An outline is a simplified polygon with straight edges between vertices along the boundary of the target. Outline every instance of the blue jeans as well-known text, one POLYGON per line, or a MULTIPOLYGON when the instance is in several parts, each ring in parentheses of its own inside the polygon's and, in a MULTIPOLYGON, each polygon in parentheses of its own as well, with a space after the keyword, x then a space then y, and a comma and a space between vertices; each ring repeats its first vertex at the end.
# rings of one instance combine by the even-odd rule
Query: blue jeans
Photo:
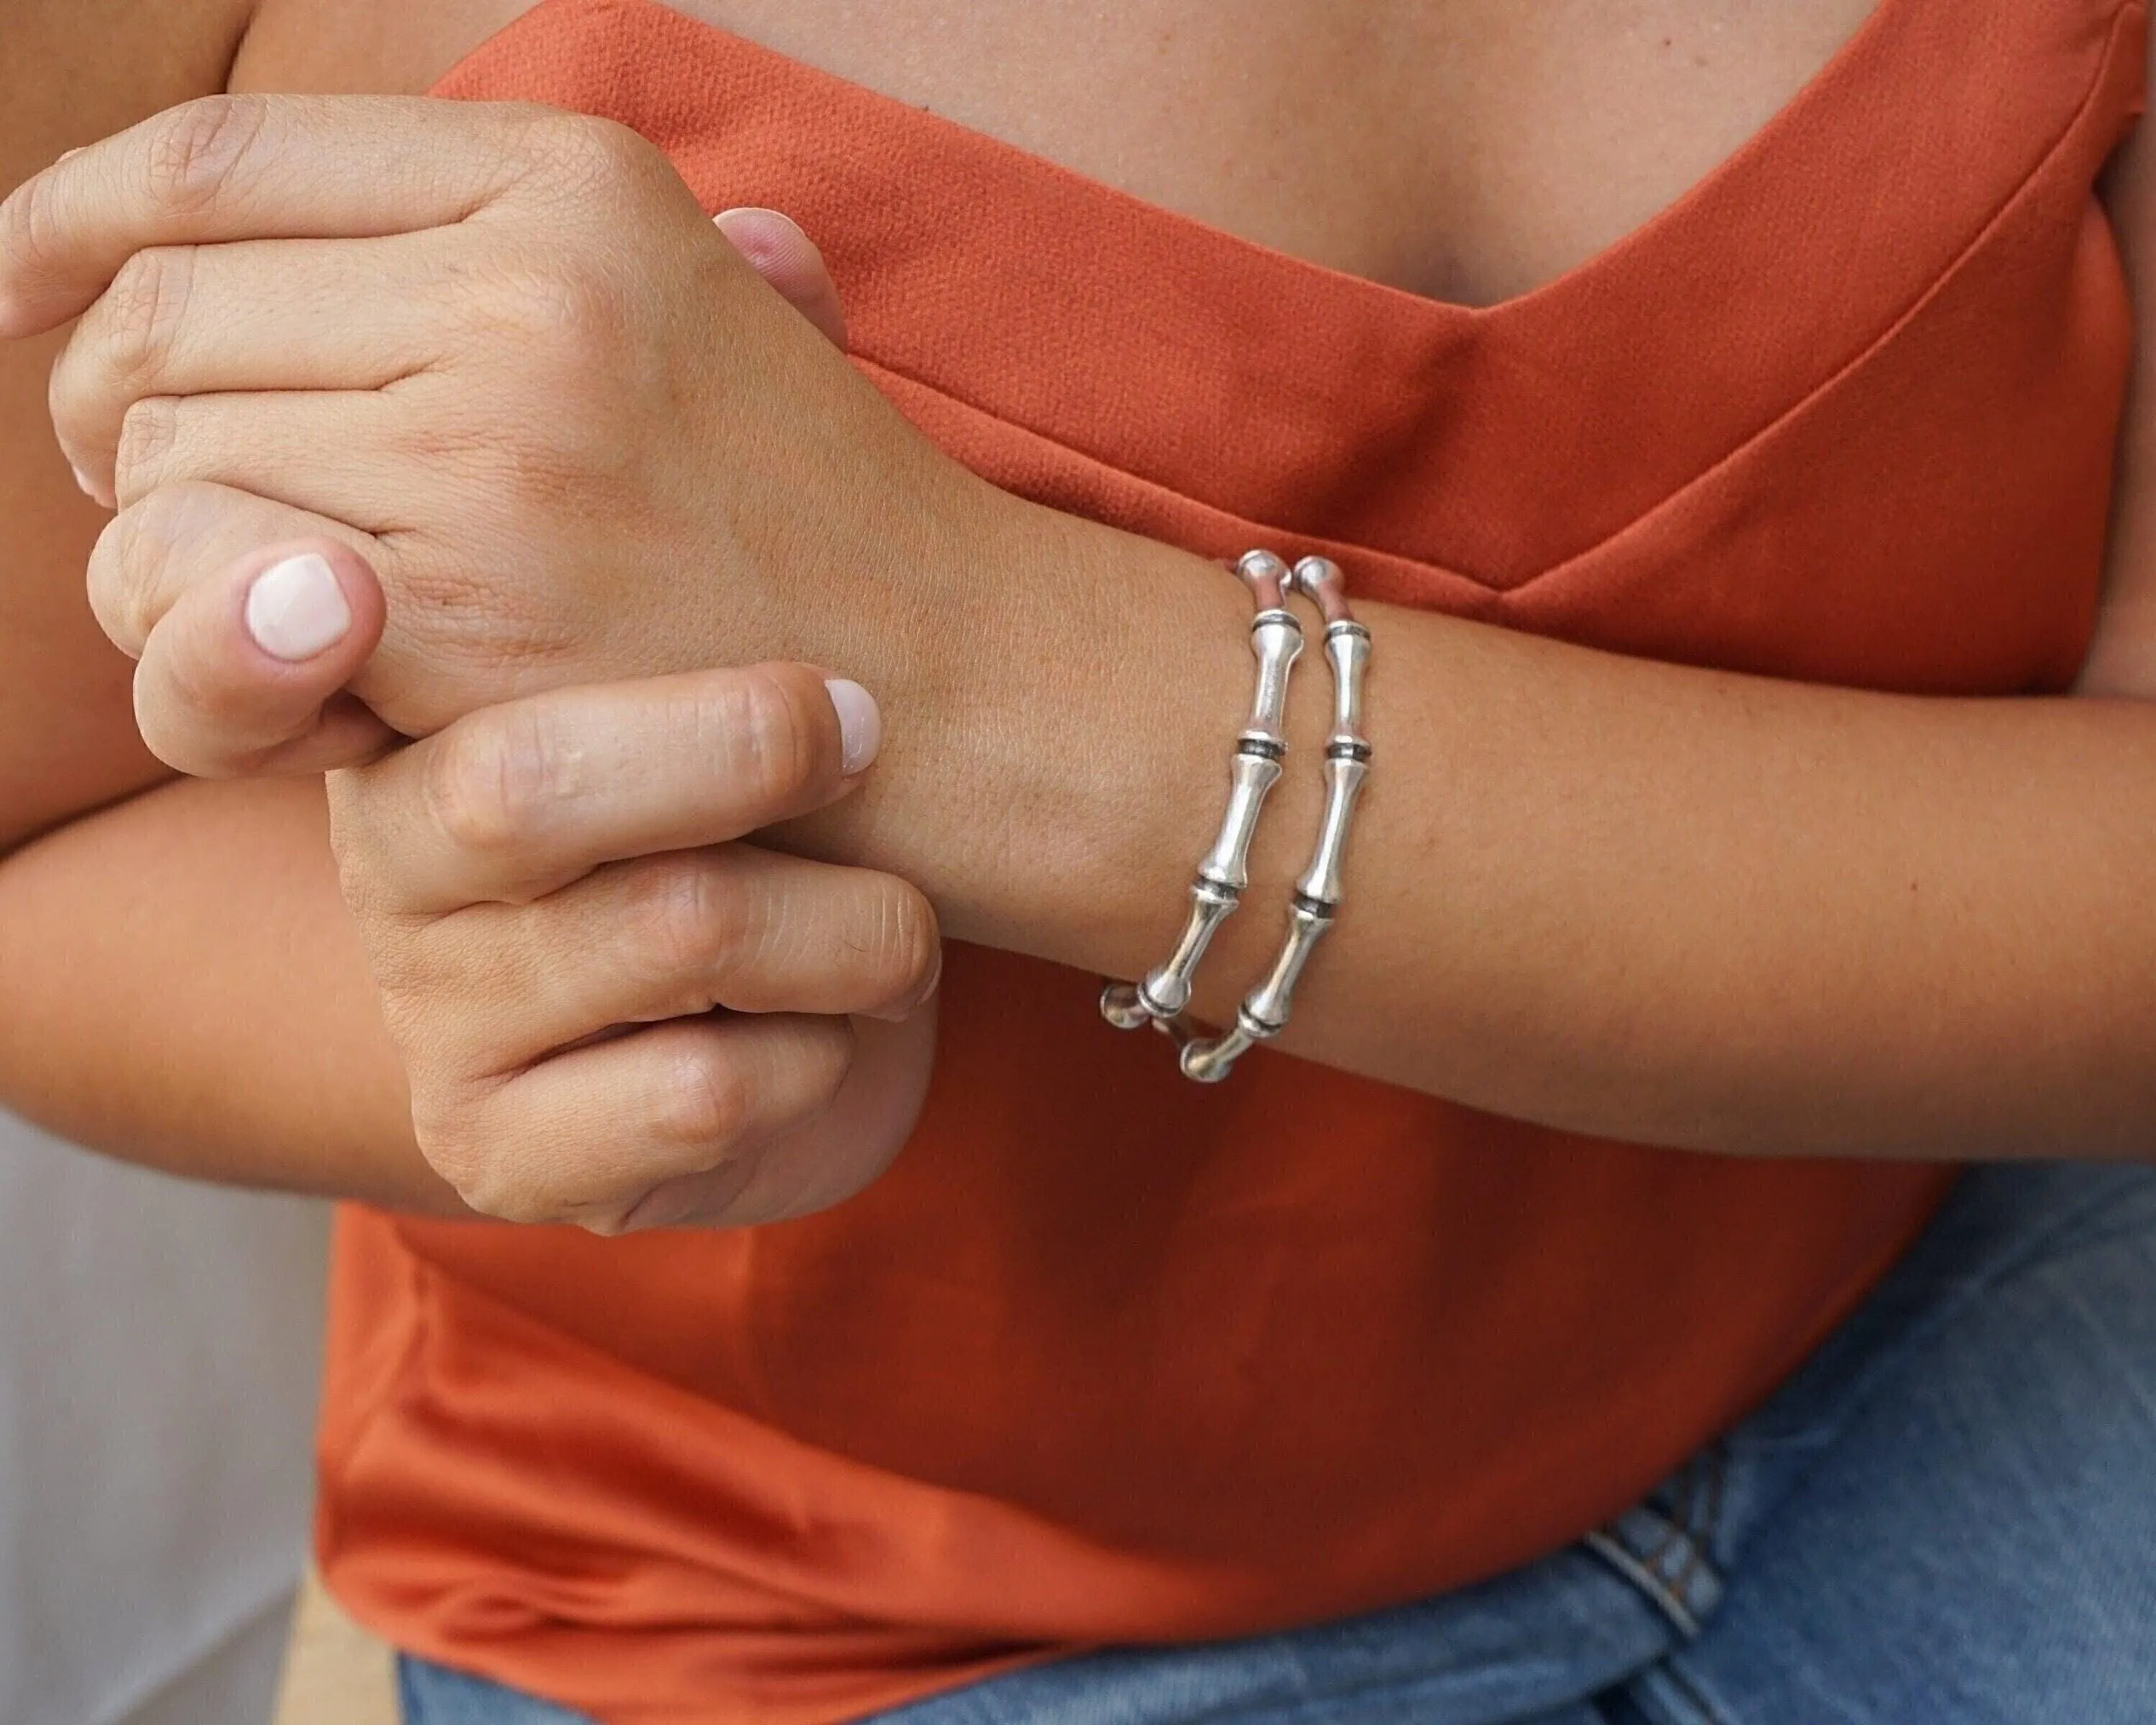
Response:
MULTIPOLYGON (((1992 1167, 1968 1175, 1912 1252, 1765 1407, 1697 1455, 1649 1499, 1574 1546, 1477 1587, 1348 1620, 1231 1643, 1106 1651, 1010 1675, 886 1714, 882 1725, 2146 1725, 2156 1721, 2156 1168, 1992 1167)), ((577 1716, 471 1677, 406 1659, 399 1671, 408 1725, 576 1725, 577 1716)))

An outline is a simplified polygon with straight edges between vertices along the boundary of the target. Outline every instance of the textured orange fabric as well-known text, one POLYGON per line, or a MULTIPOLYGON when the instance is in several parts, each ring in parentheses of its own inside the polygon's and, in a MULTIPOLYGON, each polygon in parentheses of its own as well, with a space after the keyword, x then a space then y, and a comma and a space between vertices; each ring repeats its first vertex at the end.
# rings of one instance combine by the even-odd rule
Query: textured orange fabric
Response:
MULTIPOLYGON (((829 1722, 1079 1645, 1244 1633, 1425 1594, 1533 1558, 1592 1527, 1770 1390, 1908 1244, 1951 1178, 1934 1168, 1720 1160, 1571 1139, 1264 1055, 1218 1092, 1182 1083, 1154 1043, 1101 1027, 1090 976, 965 949, 947 968, 944 1052, 919 1136, 885 1182, 834 1214, 762 1231, 602 1241, 579 1235, 343 1216, 323 1436, 320 1557, 341 1598, 399 1644, 629 1725, 665 1719, 829 1722)), ((2140 106, 2138 0, 1891 0, 1761 136, 1647 227, 1544 289, 1484 311, 1420 300, 1214 232, 639 0, 548 0, 454 71, 445 94, 529 99, 617 116, 661 144, 708 205, 766 203, 793 212, 828 250, 864 367, 931 436, 1004 486, 1216 556, 1260 543, 1337 555, 1364 593, 1645 655, 1865 686, 1963 692, 2056 690, 2075 671, 2092 621, 2131 326, 2093 177, 2140 106)))

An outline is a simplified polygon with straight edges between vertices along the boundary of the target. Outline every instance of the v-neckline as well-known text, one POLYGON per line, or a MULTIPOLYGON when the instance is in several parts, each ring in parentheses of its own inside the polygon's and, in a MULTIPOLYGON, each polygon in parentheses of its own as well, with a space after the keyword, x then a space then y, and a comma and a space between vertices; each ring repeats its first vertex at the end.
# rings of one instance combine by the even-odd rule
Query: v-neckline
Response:
POLYGON ((447 74, 436 89, 454 95, 505 90, 610 115, 656 141, 709 203, 774 203, 799 218, 823 247, 847 301, 855 357, 919 416, 923 390, 944 399, 937 436, 967 441, 954 414, 995 420, 1220 512, 1224 540, 1257 527, 1380 557, 1380 586, 1434 573, 1468 610, 1573 564, 1725 463, 1887 339, 1955 267, 2046 158, 2105 118, 2131 0, 1884 0, 1760 130, 1657 214, 1548 283, 1481 308, 1439 300, 1332 269, 1153 204, 1013 145, 774 51, 657 0, 541 0, 447 74))
POLYGON ((476 46, 444 75, 444 83, 454 79, 467 63, 505 44, 549 13, 592 4, 660 12, 731 49, 780 60, 804 76, 829 82, 857 98, 896 110, 921 123, 952 128, 987 149, 1004 152, 1036 170, 1077 178, 1105 196, 1127 199, 1162 220, 1185 223, 1272 257, 1424 305, 1455 319, 1486 322, 1521 316, 1544 298, 1562 296, 1636 251, 1652 248, 1661 230, 1686 220, 1691 206, 1720 197, 1726 183, 1744 176, 1749 158, 1774 149, 1781 135, 1797 126, 1806 111, 1825 98, 1870 52, 1872 39, 1890 28, 1894 13, 1922 0, 1874 0, 1863 18, 1825 60, 1753 132, 1699 177, 1637 224, 1563 270, 1532 287, 1482 305, 1471 305, 1400 288, 1290 253, 1164 205, 1158 204, 978 128, 915 106, 867 85, 773 49, 664 0, 539 0, 476 46))

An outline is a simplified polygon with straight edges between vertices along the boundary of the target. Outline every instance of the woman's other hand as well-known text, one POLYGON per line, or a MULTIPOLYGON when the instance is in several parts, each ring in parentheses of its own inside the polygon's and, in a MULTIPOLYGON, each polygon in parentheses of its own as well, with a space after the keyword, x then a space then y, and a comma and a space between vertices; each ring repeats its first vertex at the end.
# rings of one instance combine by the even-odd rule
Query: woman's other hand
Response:
MULTIPOLYGON (((398 740, 397 732, 348 691, 379 644, 385 603, 374 571, 344 542, 320 536, 253 549, 218 568, 198 567, 187 584, 147 597, 123 590, 127 571, 143 567, 140 559, 117 555, 121 536, 108 532, 92 562, 92 595, 114 636, 139 659, 134 685, 136 721, 146 744, 169 767, 202 778, 316 773, 371 760, 398 740)), ((819 253, 798 225, 778 211, 744 207, 719 213, 713 223, 752 268, 837 348, 846 346, 843 309, 819 253)), ((169 501, 172 510, 203 517, 173 536, 236 541, 256 516, 258 500, 234 493, 187 489, 169 501)), ((259 521, 265 531, 277 525, 266 513, 259 521)))
MULTIPOLYGON (((945 633, 1003 498, 921 439, 833 347, 836 301, 786 244, 761 259, 772 281, 803 278, 802 317, 718 234, 660 152, 619 126, 546 110, 421 100, 227 98, 187 105, 56 164, 0 205, 0 333, 22 335, 83 316, 51 388, 56 428, 86 487, 119 508, 93 560, 93 599, 115 640, 141 655, 158 624, 197 592, 224 626, 244 608, 233 572, 261 547, 343 548, 377 571, 388 598, 378 649, 367 657, 366 609, 331 651, 365 706, 395 731, 424 736, 469 711, 542 688, 783 655, 879 674, 945 633)), ((172 691, 213 736, 223 691, 183 673, 172 691)), ((321 749, 353 747, 359 720, 332 714, 335 744, 303 742, 282 764, 320 764, 321 749)), ((274 756, 257 735, 233 752, 258 769, 274 756)))
POLYGON ((516 1221, 570 1223, 608 1234, 658 1226, 758 1224, 803 1214, 840 1201, 877 1177, 911 1131, 932 1062, 940 947, 934 913, 921 894, 893 875, 789 858, 735 841, 741 834, 829 804, 850 793, 878 746, 880 717, 865 691, 801 665, 771 664, 550 692, 478 711, 373 764, 330 776, 332 824, 341 879, 410 1080, 415 1127, 425 1156, 475 1211, 516 1221))

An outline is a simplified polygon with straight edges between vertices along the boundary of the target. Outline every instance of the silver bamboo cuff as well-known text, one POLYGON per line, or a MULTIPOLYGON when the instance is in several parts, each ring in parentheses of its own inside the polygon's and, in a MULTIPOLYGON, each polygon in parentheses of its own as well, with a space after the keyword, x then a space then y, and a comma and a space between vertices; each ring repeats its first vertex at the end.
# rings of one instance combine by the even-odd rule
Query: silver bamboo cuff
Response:
POLYGON ((1373 751, 1363 733, 1363 688, 1372 647, 1368 631, 1353 619, 1341 571, 1330 560, 1314 557, 1301 559, 1293 572, 1292 586, 1317 604, 1325 619, 1324 648, 1332 678, 1335 711, 1322 765, 1327 793, 1319 835, 1308 865, 1297 882, 1289 911, 1287 936, 1270 971, 1239 1006, 1235 1026, 1217 1038, 1178 1037, 1180 1067, 1186 1076, 1200 1082, 1219 1082, 1246 1050, 1279 1034, 1290 1019, 1293 988, 1340 907, 1345 846, 1356 803, 1369 770, 1373 751))
POLYGON ((1229 768, 1230 792, 1217 838, 1199 864, 1190 892, 1191 906, 1180 937, 1168 960, 1136 983, 1110 982, 1101 997, 1101 1012, 1108 1023, 1126 1030, 1152 1024, 1184 1044, 1191 1034, 1178 1020, 1191 997, 1194 975, 1216 931, 1236 909, 1248 882, 1247 856, 1265 798, 1280 776, 1286 747, 1283 720, 1290 674, 1304 643, 1301 624, 1285 603, 1296 578, 1281 558, 1266 551, 1251 551, 1237 562, 1235 572, 1250 590, 1256 607, 1250 636, 1258 669, 1250 714, 1237 739, 1229 768))

